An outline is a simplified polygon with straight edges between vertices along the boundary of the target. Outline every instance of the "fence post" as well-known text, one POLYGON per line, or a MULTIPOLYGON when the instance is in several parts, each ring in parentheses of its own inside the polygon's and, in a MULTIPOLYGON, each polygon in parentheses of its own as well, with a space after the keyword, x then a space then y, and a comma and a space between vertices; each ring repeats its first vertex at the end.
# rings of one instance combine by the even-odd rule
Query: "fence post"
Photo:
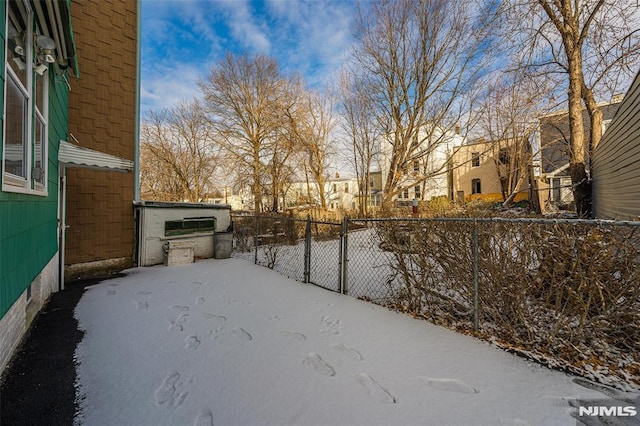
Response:
POLYGON ((341 293, 347 295, 348 293, 348 264, 349 260, 348 255, 348 228, 349 220, 346 216, 343 221, 344 237, 343 243, 342 270, 342 286, 341 293))
POLYGON ((344 294, 343 281, 343 276, 344 272, 343 265, 343 257, 344 253, 343 249, 344 247, 345 225, 345 219, 343 219, 341 226, 339 242, 339 260, 338 283, 338 291, 342 294, 344 294))
POLYGON ((257 214, 254 216, 255 220, 254 239, 254 264, 258 265, 258 243, 259 223, 259 217, 257 214))
POLYGON ((311 255, 311 220, 310 215, 307 215, 306 225, 305 232, 305 240, 304 263, 304 283, 310 283, 310 277, 311 255))
POLYGON ((479 255, 478 252, 479 248, 478 239, 478 225, 476 220, 474 218, 473 229, 473 287, 474 295, 473 293, 474 311, 474 331, 478 333, 479 327, 479 299, 478 276, 478 259, 479 255))

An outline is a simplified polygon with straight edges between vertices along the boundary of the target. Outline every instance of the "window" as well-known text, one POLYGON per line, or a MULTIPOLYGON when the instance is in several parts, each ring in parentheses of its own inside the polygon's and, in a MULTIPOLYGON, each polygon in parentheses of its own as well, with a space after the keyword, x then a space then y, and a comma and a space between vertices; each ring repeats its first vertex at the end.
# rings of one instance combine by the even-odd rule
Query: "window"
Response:
POLYGON ((476 152, 475 152, 473 153, 472 154, 472 167, 476 167, 480 166, 480 153, 476 152))
POLYGON ((404 199, 408 199, 409 197, 409 190, 407 189, 406 188, 403 192, 403 197, 404 199))
POLYGON ((473 179, 472 182, 472 194, 480 194, 481 192, 481 180, 479 179, 473 179))
POLYGON ((164 236, 170 236, 186 235, 207 232, 209 233, 215 231, 215 217, 206 217, 204 218, 186 218, 182 220, 170 221, 165 221, 165 229, 164 236))
POLYGON ((418 173, 420 170, 420 164, 418 160, 415 160, 413 163, 413 169, 414 173, 418 173))
POLYGON ((5 101, 2 154, 2 191, 46 195, 47 171, 47 122, 48 76, 46 66, 35 64, 39 59, 35 53, 34 38, 40 33, 36 25, 33 12, 28 3, 21 0, 11 0, 6 3, 7 14, 5 18, 7 27, 5 50, 5 101))
POLYGON ((347 183, 345 183, 344 190, 345 193, 348 193, 349 191, 349 184, 347 183))
POLYGON ((416 185, 414 188, 415 197, 413 198, 417 199, 421 199, 422 198, 421 187, 420 185, 416 185))
POLYGON ((333 192, 336 193, 337 191, 337 184, 333 184, 333 192))

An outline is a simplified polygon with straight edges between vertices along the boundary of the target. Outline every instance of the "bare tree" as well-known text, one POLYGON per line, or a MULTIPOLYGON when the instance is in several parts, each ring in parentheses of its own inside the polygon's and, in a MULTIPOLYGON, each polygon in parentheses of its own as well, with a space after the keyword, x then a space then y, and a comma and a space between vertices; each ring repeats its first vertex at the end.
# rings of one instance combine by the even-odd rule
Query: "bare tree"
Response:
POLYGON ((198 82, 203 94, 211 122, 216 129, 218 140, 239 166, 238 170, 244 170, 250 173, 246 178, 252 188, 255 212, 263 211, 263 195, 270 154, 274 146, 276 129, 282 125, 280 109, 283 84, 277 62, 273 59, 260 54, 254 57, 229 55, 214 66, 206 80, 198 82))
POLYGON ((550 89, 527 78, 521 73, 501 73, 497 79, 487 82, 485 95, 480 108, 478 121, 481 129, 491 143, 490 148, 500 181, 504 208, 509 206, 525 182, 529 181, 530 189, 530 203, 534 210, 539 211, 539 202, 536 183, 532 171, 533 157, 538 153, 539 147, 532 147, 530 141, 536 129, 536 125, 533 119, 538 112, 543 99, 550 89))
POLYGON ((601 138, 602 126, 602 114, 596 101, 620 90, 620 84, 630 73, 633 64, 637 63, 640 52, 640 14, 636 0, 577 0, 573 1, 545 0, 532 0, 524 3, 514 0, 503 4, 512 18, 517 17, 518 27, 518 37, 510 36, 519 42, 530 45, 530 49, 523 49, 521 44, 515 48, 525 54, 520 59, 533 68, 533 72, 546 79, 560 77, 559 84, 566 94, 569 114, 570 170, 577 213, 582 217, 590 216, 591 206, 591 187, 587 167, 590 154, 601 138), (583 122, 582 111, 585 106, 588 113, 591 134, 586 134, 583 122), (524 28, 527 22, 533 24, 524 28))
MULTIPOLYGON (((411 0, 375 2, 365 11, 360 11, 355 27, 355 36, 358 43, 354 53, 354 68, 364 77, 375 106, 372 110, 380 127, 385 134, 385 145, 381 151, 388 156, 388 169, 384 178, 383 207, 389 207, 393 197, 405 189, 402 184, 408 168, 417 162, 425 162, 452 133, 465 109, 463 96, 473 83, 473 70, 477 69, 479 41, 486 27, 477 23, 474 6, 469 1, 411 0)), ((424 175, 410 181, 410 185, 426 181, 430 176, 424 175)), ((435 172, 433 167, 421 167, 430 174, 435 172)), ((447 168, 444 161, 440 169, 447 168)))
POLYGON ((371 192, 370 183, 372 169, 379 153, 379 145, 382 135, 373 114, 374 100, 366 89, 366 85, 352 73, 345 72, 341 75, 340 84, 340 92, 342 115, 342 130, 350 142, 348 147, 350 152, 348 156, 349 162, 353 165, 359 186, 359 196, 361 201, 359 204, 360 214, 364 217, 368 216, 371 192))
POLYGON ((173 108, 156 112, 152 111, 141 127, 141 185, 142 193, 151 198, 158 200, 200 202, 210 190, 219 164, 217 148, 213 140, 211 128, 199 104, 195 101, 190 103, 182 102, 173 108))
POLYGON ((305 159, 305 173, 309 173, 317 185, 319 199, 322 209, 327 208, 327 200, 325 188, 329 175, 330 162, 333 157, 334 151, 332 140, 332 132, 335 125, 333 114, 333 100, 330 95, 322 94, 318 92, 308 91, 300 97, 300 103, 297 115, 290 115, 292 127, 296 134, 300 151, 305 159))

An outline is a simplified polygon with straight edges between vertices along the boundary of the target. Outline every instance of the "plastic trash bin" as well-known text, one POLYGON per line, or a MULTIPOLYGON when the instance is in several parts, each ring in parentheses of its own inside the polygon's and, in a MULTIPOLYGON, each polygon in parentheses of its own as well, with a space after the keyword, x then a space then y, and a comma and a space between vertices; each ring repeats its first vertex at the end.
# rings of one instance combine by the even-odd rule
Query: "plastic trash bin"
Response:
POLYGON ((233 231, 229 232, 219 232, 215 234, 214 259, 226 259, 231 257, 233 237, 233 231))

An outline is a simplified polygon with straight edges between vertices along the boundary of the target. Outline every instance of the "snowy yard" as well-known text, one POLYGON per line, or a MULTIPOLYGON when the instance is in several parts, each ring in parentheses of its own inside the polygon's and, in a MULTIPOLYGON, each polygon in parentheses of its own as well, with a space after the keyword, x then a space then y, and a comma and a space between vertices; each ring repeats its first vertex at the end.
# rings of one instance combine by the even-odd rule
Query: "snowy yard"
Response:
POLYGON ((610 401, 604 394, 578 384, 570 376, 539 366, 495 348, 488 344, 360 300, 289 280, 270 270, 239 259, 201 261, 188 266, 139 268, 128 271, 127 276, 110 280, 87 289, 77 307, 76 316, 85 335, 76 352, 78 367, 78 394, 81 410, 75 423, 90 425, 476 425, 575 425, 573 402, 579 397, 610 401))

